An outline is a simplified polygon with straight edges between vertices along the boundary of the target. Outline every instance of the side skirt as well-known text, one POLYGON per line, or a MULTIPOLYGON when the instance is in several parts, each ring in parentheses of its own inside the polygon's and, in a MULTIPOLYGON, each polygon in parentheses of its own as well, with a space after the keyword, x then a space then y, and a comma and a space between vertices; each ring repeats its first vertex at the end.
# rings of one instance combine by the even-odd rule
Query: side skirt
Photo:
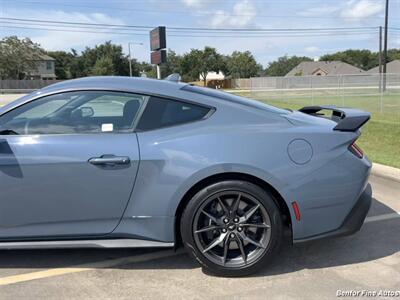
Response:
POLYGON ((173 247, 174 243, 161 242, 155 241, 144 240, 134 239, 105 239, 103 240, 86 240, 44 241, 35 241, 27 242, 29 241, 17 242, 0 242, 0 249, 48 249, 71 248, 145 248, 150 247, 173 247))

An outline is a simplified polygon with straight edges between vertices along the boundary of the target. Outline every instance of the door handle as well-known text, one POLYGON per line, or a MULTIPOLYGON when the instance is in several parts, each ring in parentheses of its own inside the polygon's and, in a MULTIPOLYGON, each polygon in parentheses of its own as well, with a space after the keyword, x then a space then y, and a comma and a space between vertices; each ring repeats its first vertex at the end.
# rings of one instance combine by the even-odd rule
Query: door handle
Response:
POLYGON ((110 156, 102 155, 104 156, 91 158, 87 161, 91 164, 96 165, 125 165, 130 163, 130 158, 126 156, 110 156))

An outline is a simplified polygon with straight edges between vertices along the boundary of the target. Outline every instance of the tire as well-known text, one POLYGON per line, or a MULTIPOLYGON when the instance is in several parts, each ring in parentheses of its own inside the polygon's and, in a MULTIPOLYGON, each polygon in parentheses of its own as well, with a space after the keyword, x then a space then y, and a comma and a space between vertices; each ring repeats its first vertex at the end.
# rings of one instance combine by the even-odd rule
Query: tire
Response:
POLYGON ((256 272, 267 265, 280 246, 283 234, 283 226, 281 214, 271 194, 253 183, 239 180, 228 180, 212 184, 197 192, 187 205, 182 215, 180 227, 183 242, 190 255, 198 261, 206 273, 218 276, 233 277, 245 276, 256 272))

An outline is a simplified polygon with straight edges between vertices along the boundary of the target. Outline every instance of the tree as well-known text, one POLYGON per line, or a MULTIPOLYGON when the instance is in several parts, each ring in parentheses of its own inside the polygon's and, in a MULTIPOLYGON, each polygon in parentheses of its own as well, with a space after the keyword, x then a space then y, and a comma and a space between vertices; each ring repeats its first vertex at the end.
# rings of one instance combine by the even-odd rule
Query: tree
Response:
POLYGON ((16 36, 4 37, 0 42, 0 79, 22 79, 37 69, 37 61, 40 60, 41 56, 44 52, 38 44, 34 43, 28 38, 20 39, 16 36))
POLYGON ((140 63, 135 61, 134 66, 137 66, 140 76, 144 75, 147 77, 153 78, 157 78, 157 73, 156 66, 149 64, 151 63, 144 62, 140 62, 140 63))
POLYGON ((234 51, 231 56, 226 56, 227 75, 231 75, 234 78, 248 78, 253 77, 258 75, 261 66, 257 63, 250 51, 241 52, 237 51, 234 51))
POLYGON ((181 64, 181 68, 183 75, 183 79, 189 81, 198 80, 199 76, 200 76, 204 83, 204 86, 206 86, 207 74, 212 71, 217 72, 225 70, 225 62, 222 56, 217 52, 215 48, 205 47, 204 50, 193 49, 188 53, 183 56, 181 64))
POLYGON ((161 66, 161 69, 164 76, 167 76, 174 73, 178 73, 181 75, 182 71, 181 67, 182 57, 181 55, 176 54, 176 52, 170 49, 168 49, 167 56, 167 62, 161 66))
POLYGON ((114 65, 112 59, 109 57, 105 56, 98 59, 97 60, 91 71, 91 73, 90 75, 100 76, 107 75, 114 75, 115 73, 114 65))
MULTIPOLYGON (((129 76, 129 61, 127 56, 123 54, 121 45, 115 45, 109 41, 103 44, 98 45, 93 48, 86 47, 80 56, 78 56, 73 69, 76 77, 88 76, 88 75, 92 74, 93 69, 98 60, 102 60, 101 63, 104 67, 106 62, 103 60, 107 57, 112 63, 113 67, 113 73, 117 75, 124 76, 129 76)), ((133 75, 138 77, 139 73, 137 68, 133 74, 133 75)))
POLYGON ((265 74, 269 76, 284 76, 295 67, 299 64, 304 61, 312 61, 312 59, 308 57, 289 56, 285 55, 286 56, 280 57, 275 61, 272 62, 268 64, 268 66, 265 71, 265 74))
POLYGON ((388 52, 388 62, 395 60, 400 60, 400 49, 395 49, 396 48, 392 49, 389 49, 388 52))
POLYGON ((348 50, 334 53, 321 56, 319 60, 322 61, 339 61, 347 63, 362 69, 364 70, 368 70, 375 67, 379 64, 378 56, 378 52, 372 52, 369 50, 352 50, 350 49, 348 50))
POLYGON ((57 77, 57 79, 68 79, 73 78, 71 70, 74 60, 76 57, 76 53, 75 51, 75 56, 73 52, 60 51, 47 51, 47 55, 55 59, 55 73, 57 77))

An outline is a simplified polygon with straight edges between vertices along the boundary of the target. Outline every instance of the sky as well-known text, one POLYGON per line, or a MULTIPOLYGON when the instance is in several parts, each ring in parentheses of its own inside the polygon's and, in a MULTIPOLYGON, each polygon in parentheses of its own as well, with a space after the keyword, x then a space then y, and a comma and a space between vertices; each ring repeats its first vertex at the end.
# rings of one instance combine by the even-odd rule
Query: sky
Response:
MULTIPOLYGON (((368 49, 374 51, 378 51, 378 29, 372 29, 362 33, 351 33, 331 35, 284 35, 276 34, 265 36, 252 36, 238 37, 234 33, 221 37, 219 33, 191 34, 174 33, 169 27, 187 27, 221 29, 226 28, 281 29, 349 27, 376 27, 384 25, 384 14, 385 0, 208 0, 34 0, 0 0, 0 18, 10 18, 44 20, 68 22, 112 24, 116 25, 163 26, 167 27, 167 47, 181 54, 188 52, 192 48, 215 47, 220 53, 230 54, 234 51, 251 51, 259 63, 265 66, 278 57, 285 55, 296 55, 317 58, 324 54, 349 49, 368 49)), ((150 55, 148 29, 118 34, 112 29, 88 29, 83 26, 75 27, 72 32, 65 31, 71 28, 16 23, 9 20, 0 19, 0 38, 11 35, 30 38, 48 50, 69 50, 73 48, 79 51, 110 40, 123 46, 124 52, 128 54, 128 43, 132 43, 131 48, 133 57, 148 62, 150 55), (48 31, 49 27, 60 31, 48 31)), ((400 28, 400 0, 390 0, 389 27, 400 28)), ((389 48, 400 48, 400 31, 389 32, 389 48)))

